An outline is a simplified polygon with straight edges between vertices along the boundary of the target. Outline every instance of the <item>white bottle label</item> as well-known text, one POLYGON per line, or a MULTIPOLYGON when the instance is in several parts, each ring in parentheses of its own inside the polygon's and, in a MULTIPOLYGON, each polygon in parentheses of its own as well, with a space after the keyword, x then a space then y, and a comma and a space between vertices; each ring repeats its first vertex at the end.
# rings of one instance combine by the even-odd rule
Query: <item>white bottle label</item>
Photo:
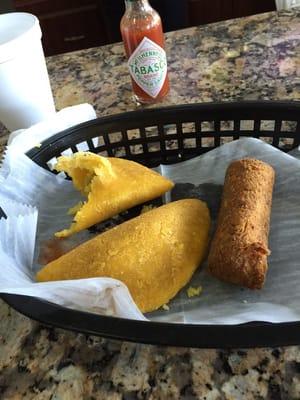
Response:
POLYGON ((145 37, 129 58, 128 63, 130 73, 133 79, 137 84, 140 87, 149 95, 154 98, 157 97, 163 86, 167 75, 167 62, 165 50, 148 38, 145 37))

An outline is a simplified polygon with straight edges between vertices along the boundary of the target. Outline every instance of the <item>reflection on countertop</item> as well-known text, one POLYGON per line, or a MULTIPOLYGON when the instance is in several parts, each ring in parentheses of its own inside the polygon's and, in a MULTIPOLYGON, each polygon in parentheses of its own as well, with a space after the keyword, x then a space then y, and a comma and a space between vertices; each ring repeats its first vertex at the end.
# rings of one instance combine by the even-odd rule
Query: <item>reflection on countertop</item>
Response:
MULTIPOLYGON (((17 313, 0 301, 0 399, 7 399, 135 399, 283 399, 300 399, 300 347, 240 350, 204 350, 171 348, 118 342, 45 327, 17 313)), ((172 91, 163 105, 212 101, 269 99, 300 100, 300 9, 288 12, 270 13, 174 32, 167 34, 167 47, 172 91)), ((52 57, 47 60, 52 87, 58 109, 79 103, 88 102, 95 106, 99 116, 137 109, 133 100, 122 44, 115 44, 52 57)), ((7 132, 2 128, 0 142, 3 151, 7 138, 7 132)))

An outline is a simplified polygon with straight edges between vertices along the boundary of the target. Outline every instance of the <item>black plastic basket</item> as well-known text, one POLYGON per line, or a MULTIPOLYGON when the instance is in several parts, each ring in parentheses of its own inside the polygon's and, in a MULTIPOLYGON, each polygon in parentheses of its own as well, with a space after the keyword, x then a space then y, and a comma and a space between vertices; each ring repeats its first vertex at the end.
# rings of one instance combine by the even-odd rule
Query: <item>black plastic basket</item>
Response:
MULTIPOLYGON (((76 126, 58 134, 43 142, 41 147, 30 150, 27 154, 39 165, 48 168, 48 163, 67 150, 74 152, 84 149, 103 155, 123 157, 153 167, 163 163, 176 163, 200 155, 219 146, 223 143, 243 137, 261 138, 284 151, 288 151, 299 145, 300 137, 300 102, 243 102, 241 103, 217 103, 186 105, 136 111, 97 119, 76 126)), ((97 315, 68 309, 37 298, 13 295, 0 295, 4 300, 14 308, 26 315, 43 323, 85 333, 132 341, 167 345, 201 347, 244 347, 300 344, 300 323, 276 323, 254 322, 238 325, 200 325, 137 321, 97 315)))
POLYGON ((78 151, 77 145, 81 144, 87 150, 106 156, 115 156, 130 159, 151 167, 164 163, 173 163, 181 161, 197 156, 215 148, 226 141, 247 137, 261 138, 284 151, 288 151, 300 144, 300 103, 280 102, 244 102, 242 103, 217 103, 186 105, 136 111, 96 119, 76 126, 56 135, 45 141, 40 149, 34 148, 28 154, 36 163, 47 168, 47 163, 53 158, 61 155, 65 150, 70 149, 73 153, 78 151))

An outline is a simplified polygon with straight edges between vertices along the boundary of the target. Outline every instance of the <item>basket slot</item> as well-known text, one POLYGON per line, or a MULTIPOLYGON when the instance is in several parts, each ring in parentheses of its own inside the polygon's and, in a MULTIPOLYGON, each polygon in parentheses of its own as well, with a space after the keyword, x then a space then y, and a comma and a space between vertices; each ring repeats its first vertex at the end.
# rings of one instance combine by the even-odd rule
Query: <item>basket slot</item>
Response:
POLYGON ((196 147, 196 139, 194 138, 184 138, 183 141, 183 146, 186 152, 187 147, 188 148, 190 148, 195 149, 196 147))
POLYGON ((186 121, 188 122, 182 122, 182 128, 183 134, 187 134, 194 133, 196 131, 195 128, 195 122, 190 122, 186 121))
POLYGON ((121 146, 114 148, 114 151, 113 152, 115 157, 117 157, 122 158, 126 156, 126 152, 124 147, 123 146, 119 147, 121 146))
POLYGON ((107 150, 103 150, 98 153, 99 155, 104 157, 108 157, 108 151, 107 150))
POLYGON ((69 156, 73 154, 72 150, 69 148, 66 149, 62 151, 61 150, 61 155, 64 156, 69 156))
POLYGON ((274 131, 275 129, 275 120, 261 120, 260 125, 260 131, 274 131))
POLYGON ((176 139, 173 139, 169 140, 169 139, 165 141, 166 148, 167 150, 165 151, 169 152, 169 151, 174 149, 178 149, 178 141, 176 136, 176 139))
POLYGON ((232 142, 234 139, 235 138, 231 135, 232 136, 221 136, 220 141, 220 143, 221 145, 232 142))
POLYGON ((207 121, 203 120, 202 122, 201 120, 201 131, 204 132, 213 132, 214 130, 214 124, 213 126, 214 122, 212 121, 207 121))
POLYGON ((89 150, 89 147, 86 141, 83 141, 77 144, 76 145, 77 151, 79 151, 84 152, 89 150))
POLYGON ((143 154, 144 151, 143 148, 142 144, 138 144, 134 145, 131 145, 129 146, 130 148, 131 155, 138 154, 143 154))
POLYGON ((141 137, 140 134, 140 129, 138 128, 134 129, 127 129, 127 137, 130 142, 133 139, 139 139, 141 137))
POLYGON ((153 140, 150 142, 148 142, 148 152, 152 153, 158 151, 160 151, 161 147, 161 143, 157 141, 153 141, 153 140))
POLYGON ((162 125, 164 126, 164 135, 177 135, 177 129, 176 124, 172 124, 174 123, 170 124, 166 124, 162 125))
POLYGON ((201 139, 201 147, 206 148, 209 150, 215 148, 214 143, 214 135, 212 134, 209 136, 203 136, 201 139))
MULTIPOLYGON (((240 137, 238 136, 234 136, 233 132, 228 132, 228 131, 226 132, 221 132, 220 140, 220 144, 222 144, 227 143, 231 141, 236 140, 240 137)), ((244 133, 240 136, 251 136, 252 131, 249 135, 247 132, 242 132, 244 133)))
POLYGON ((112 143, 116 143, 121 142, 123 137, 122 138, 122 133, 120 132, 109 132, 108 137, 109 137, 109 141, 112 145, 112 143))
MULTIPOLYGON (((240 121, 240 131, 251 131, 255 133, 255 121, 249 119, 247 120, 246 121, 245 119, 240 121)), ((258 130, 260 129, 259 127, 258 130)))
POLYGON ((146 136, 147 138, 152 137, 157 137, 158 135, 158 128, 159 127, 151 125, 153 126, 146 126, 145 128, 146 136))
POLYGON ((285 126, 285 129, 281 129, 291 133, 295 133, 297 128, 297 123, 300 121, 282 121, 282 127, 285 126))
POLYGON ((284 151, 288 151, 292 149, 294 146, 294 139, 290 138, 280 138, 279 141, 278 148, 284 151))
POLYGON ((233 132, 234 128, 234 121, 230 120, 223 120, 221 121, 220 122, 220 129, 222 133, 225 132, 229 132, 227 131, 233 132))
POLYGON ((263 140, 267 143, 272 145, 273 141, 273 137, 271 136, 260 136, 259 139, 263 140))

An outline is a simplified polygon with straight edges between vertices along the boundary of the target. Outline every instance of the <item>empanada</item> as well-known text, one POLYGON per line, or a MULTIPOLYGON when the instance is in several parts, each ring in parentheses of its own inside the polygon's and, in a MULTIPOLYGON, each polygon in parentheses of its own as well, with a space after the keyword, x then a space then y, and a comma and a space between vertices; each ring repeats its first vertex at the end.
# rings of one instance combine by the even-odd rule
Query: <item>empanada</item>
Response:
POLYGON ((69 229, 65 229, 55 234, 58 237, 67 237, 74 233, 78 232, 104 220, 112 217, 125 210, 160 196, 169 190, 174 186, 173 182, 163 177, 157 173, 135 162, 117 158, 107 158, 88 152, 78 152, 71 156, 65 156, 59 157, 55 169, 58 171, 64 171, 72 178, 74 186, 87 198, 86 202, 72 208, 74 214, 74 219, 69 229))
POLYGON ((207 247, 210 222, 209 210, 204 202, 196 199, 186 199, 170 203, 152 210, 111 229, 101 234, 72 250, 68 253, 51 262, 38 272, 37 281, 48 281, 100 277, 110 277, 125 282, 135 302, 142 312, 148 312, 158 308, 173 298, 182 287, 187 284, 205 256, 207 247))

